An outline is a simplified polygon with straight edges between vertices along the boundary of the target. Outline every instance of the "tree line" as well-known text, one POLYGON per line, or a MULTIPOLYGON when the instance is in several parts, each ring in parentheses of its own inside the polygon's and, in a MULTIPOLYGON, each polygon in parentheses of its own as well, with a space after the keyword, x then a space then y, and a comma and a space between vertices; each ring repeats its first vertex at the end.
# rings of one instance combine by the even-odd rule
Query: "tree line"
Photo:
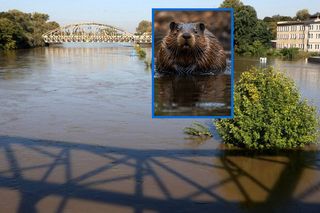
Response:
POLYGON ((6 12, 0 12, 0 49, 4 50, 13 49, 34 47, 39 46, 43 46, 44 42, 42 38, 42 34, 48 31, 59 27, 58 23, 53 21, 49 21, 49 15, 41 13, 25 13, 18 10, 10 10, 6 12))
POLYGON ((146 20, 141 20, 143 21, 139 22, 138 27, 136 29, 136 34, 138 35, 142 35, 144 33, 151 33, 152 29, 152 24, 151 22, 146 20))
POLYGON ((271 48, 271 40, 276 39, 277 27, 277 21, 287 21, 308 20, 311 15, 307 9, 304 9, 297 11, 296 16, 292 17, 288 16, 275 15, 270 17, 266 17, 262 20, 257 17, 256 10, 252 6, 243 4, 240 0, 224 0, 220 7, 223 8, 234 8, 234 38, 235 52, 239 55, 254 55, 258 56, 265 55, 281 55, 282 53, 271 48))
MULTIPOLYGON (((234 38, 235 52, 240 55, 249 55, 282 54, 272 50, 270 41, 276 38, 276 29, 278 21, 284 21, 305 20, 309 19, 311 15, 307 9, 298 10, 295 17, 277 15, 266 17, 262 20, 257 17, 257 13, 253 6, 243 4, 240 0, 224 0, 219 7, 224 8, 234 8, 234 25, 235 29, 234 34, 234 38)), ((39 46, 43 46, 44 42, 42 38, 42 34, 48 31, 59 27, 58 23, 53 21, 49 21, 49 15, 41 13, 25 13, 18 10, 10 10, 6 12, 0 12, 0 49, 13 49, 34 47, 39 46)), ((151 32, 152 27, 150 21, 142 20, 136 29, 136 34, 142 34, 146 32, 151 32)))
MULTIPOLYGON (((44 46, 45 44, 42 38, 42 34, 46 32, 54 29, 59 27, 58 23, 53 21, 49 21, 49 15, 41 13, 36 12, 32 13, 25 13, 18 10, 10 10, 6 12, 0 12, 0 50, 18 49, 25 48, 29 48, 33 47, 44 46)), ((142 34, 146 32, 151 32, 152 27, 150 21, 143 20, 139 23, 137 29, 136 27, 137 34, 142 34)))

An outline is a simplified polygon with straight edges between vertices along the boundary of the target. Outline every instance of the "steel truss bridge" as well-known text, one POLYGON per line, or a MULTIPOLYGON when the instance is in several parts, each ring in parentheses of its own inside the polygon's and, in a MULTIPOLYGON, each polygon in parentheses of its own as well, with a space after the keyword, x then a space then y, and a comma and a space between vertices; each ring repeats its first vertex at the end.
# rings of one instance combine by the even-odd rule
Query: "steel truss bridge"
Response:
POLYGON ((110 25, 102 24, 91 22, 87 22, 85 23, 71 24, 66 26, 57 28, 46 33, 42 35, 45 42, 49 44, 57 43, 72 42, 107 42, 111 43, 120 42, 125 42, 141 44, 151 44, 151 33, 145 33, 141 35, 135 35, 119 28, 110 25))

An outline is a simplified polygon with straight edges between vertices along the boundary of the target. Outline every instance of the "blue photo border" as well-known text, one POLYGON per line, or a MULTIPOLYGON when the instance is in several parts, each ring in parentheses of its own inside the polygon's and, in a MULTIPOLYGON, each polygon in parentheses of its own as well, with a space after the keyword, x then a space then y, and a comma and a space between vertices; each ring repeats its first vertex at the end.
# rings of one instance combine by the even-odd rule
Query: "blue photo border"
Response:
POLYGON ((233 8, 152 8, 152 63, 152 76, 151 74, 152 82, 152 118, 161 118, 159 119, 168 118, 173 119, 190 118, 194 119, 205 118, 215 119, 232 118, 234 117, 234 12, 233 8), (166 116, 159 115, 155 115, 154 100, 155 100, 154 95, 154 74, 155 70, 154 55, 154 43, 155 45, 154 38, 154 14, 158 11, 219 11, 230 12, 231 22, 231 77, 231 115, 221 116, 196 116, 198 115, 193 116, 165 115, 166 116))

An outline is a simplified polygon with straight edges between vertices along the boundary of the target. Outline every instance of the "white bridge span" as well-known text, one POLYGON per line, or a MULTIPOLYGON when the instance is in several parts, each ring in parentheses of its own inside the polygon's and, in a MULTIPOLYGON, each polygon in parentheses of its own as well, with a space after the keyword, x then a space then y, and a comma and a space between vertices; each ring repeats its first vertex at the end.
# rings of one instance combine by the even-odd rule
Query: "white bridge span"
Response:
POLYGON ((150 44, 152 39, 151 37, 151 33, 145 33, 141 35, 135 35, 119 28, 113 26, 91 22, 87 22, 85 23, 71 24, 66 26, 57 28, 46 33, 42 35, 45 42, 50 44, 54 43, 73 42, 108 42, 112 43, 119 42, 126 42, 142 44, 150 44))

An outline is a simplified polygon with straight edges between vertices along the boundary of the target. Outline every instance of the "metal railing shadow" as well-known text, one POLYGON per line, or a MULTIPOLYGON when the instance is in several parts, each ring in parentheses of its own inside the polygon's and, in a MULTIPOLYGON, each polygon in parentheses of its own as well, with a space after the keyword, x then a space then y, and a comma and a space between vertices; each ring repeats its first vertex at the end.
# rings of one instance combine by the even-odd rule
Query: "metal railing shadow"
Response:
POLYGON ((302 209, 308 212, 320 208, 320 202, 304 202, 301 200, 320 191, 320 179, 313 180, 312 187, 305 187, 299 195, 294 195, 295 189, 302 179, 302 175, 305 169, 314 171, 319 178, 320 164, 320 158, 317 151, 285 151, 274 154, 259 153, 251 154, 243 150, 193 149, 160 150, 154 149, 144 150, 64 142, 4 136, 0 136, 0 156, 5 160, 0 163, 0 188, 19 191, 20 200, 17 212, 37 212, 36 206, 40 201, 49 196, 58 196, 62 198, 54 212, 64 212, 69 199, 78 199, 128 207, 137 213, 149 210, 156 212, 242 212, 271 211, 276 212, 302 209), (272 186, 259 176, 259 164, 251 171, 249 166, 255 162, 263 162, 268 164, 272 174, 272 168, 282 166, 272 186), (255 199, 252 193, 252 184, 266 195, 263 200, 255 199), (106 184, 111 184, 123 189, 122 191, 101 187, 106 184), (150 195, 148 187, 154 187, 158 188, 157 195, 150 195), (237 194, 241 199, 229 199, 231 193, 237 194), (60 177, 63 173, 63 178, 59 181, 52 181, 52 178, 60 177), (122 188, 122 181, 132 180, 122 188), (144 185, 147 179, 154 184, 144 185), (200 177, 204 174, 209 174, 207 182, 205 177, 200 177), (206 196, 204 200, 200 200, 200 196, 206 196), (190 190, 180 193, 184 188, 190 190), (200 174, 198 168, 205 172, 200 174), (94 157, 99 160, 91 161, 94 157), (60 172, 56 176, 58 167, 60 172), (230 184, 234 187, 230 191, 230 184), (82 169, 81 173, 75 172, 82 169), (277 157, 272 156, 280 156, 280 161, 277 157))

